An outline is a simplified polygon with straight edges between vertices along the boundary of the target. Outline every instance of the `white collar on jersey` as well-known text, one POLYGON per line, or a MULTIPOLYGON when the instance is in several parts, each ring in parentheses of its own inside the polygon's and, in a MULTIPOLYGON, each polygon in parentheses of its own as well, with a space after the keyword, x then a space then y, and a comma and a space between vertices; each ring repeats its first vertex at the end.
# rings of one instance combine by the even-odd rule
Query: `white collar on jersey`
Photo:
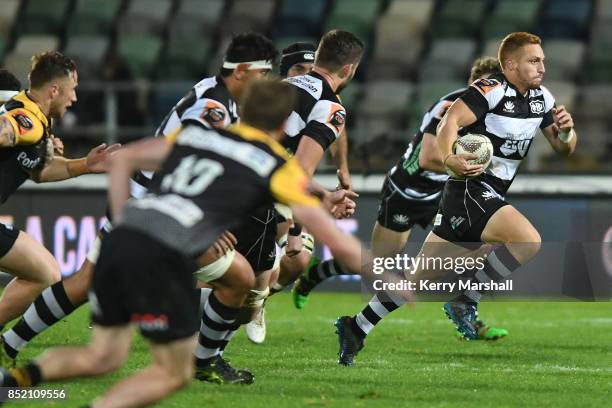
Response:
POLYGON ((222 67, 225 69, 234 69, 241 64, 249 64, 248 70, 265 69, 272 69, 272 60, 254 60, 256 61, 233 62, 224 61, 222 67))
POLYGON ((7 101, 19 93, 18 91, 8 90, 0 90, 0 101, 7 101))

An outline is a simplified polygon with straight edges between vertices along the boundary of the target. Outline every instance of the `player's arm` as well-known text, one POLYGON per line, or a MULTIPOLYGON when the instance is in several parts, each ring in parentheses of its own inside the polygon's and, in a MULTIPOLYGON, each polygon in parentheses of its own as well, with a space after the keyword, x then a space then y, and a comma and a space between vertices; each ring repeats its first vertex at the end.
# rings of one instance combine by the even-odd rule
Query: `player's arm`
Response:
POLYGON ((344 189, 351 190, 352 188, 352 182, 350 172, 348 166, 348 138, 346 129, 344 129, 337 140, 330 147, 330 153, 337 167, 337 175, 339 182, 339 187, 344 189))
POLYGON ((309 178, 312 178, 322 158, 324 151, 320 143, 313 138, 307 135, 303 135, 300 141, 296 152, 294 156, 309 178))
POLYGON ((483 165, 471 165, 466 161, 477 157, 472 154, 464 154, 458 155, 453 153, 453 146, 458 136, 458 132, 460 128, 465 127, 475 122, 477 119, 474 113, 461 99, 457 99, 451 106, 446 114, 442 119, 438 127, 438 131, 437 140, 443 160, 443 165, 460 176, 476 176, 483 171, 483 165))
POLYGON ((436 139, 437 128, 440 122, 452 104, 452 101, 446 100, 441 100, 432 107, 431 114, 428 120, 421 129, 423 133, 419 154, 419 167, 423 169, 440 173, 447 173, 443 163, 444 157, 441 152, 436 139))
POLYGON ((444 159, 437 142, 436 136, 430 133, 424 133, 421 143, 421 148, 419 154, 419 166, 423 169, 439 173, 445 173, 446 171, 443 163, 444 159))
POLYGON ((130 144, 119 151, 111 158, 111 165, 109 171, 109 198, 112 214, 115 220, 119 220, 121 216, 125 203, 128 199, 130 193, 129 180, 135 170, 142 170, 157 171, 172 149, 172 142, 167 138, 148 138, 130 144))
POLYGON ((355 203, 351 200, 359 195, 353 192, 344 190, 335 192, 330 192, 318 183, 312 178, 323 155, 324 151, 320 143, 307 135, 303 135, 301 139, 296 153, 294 157, 311 180, 309 188, 311 192, 321 199, 329 210, 333 213, 336 218, 343 218, 348 217, 354 213, 355 203))
POLYGON ((543 133, 554 150, 558 153, 568 156, 574 152, 577 141, 577 135, 574 129, 574 123, 571 115, 567 111, 563 105, 552 109, 552 115, 553 123, 542 129, 543 133))
POLYGON ((5 114, 0 117, 0 147, 12 147, 16 145, 17 141, 16 134, 13 125, 9 119, 5 114))
MULTIPOLYGON (((103 143, 90 151, 86 157, 75 159, 68 159, 64 157, 53 155, 52 159, 39 171, 32 172, 31 179, 38 183, 59 181, 80 176, 81 175, 91 173, 101 173, 105 171, 107 162, 112 154, 120 148, 121 144, 114 144, 108 147, 103 143)), ((48 139, 48 154, 51 155, 55 146, 53 139, 48 139)))

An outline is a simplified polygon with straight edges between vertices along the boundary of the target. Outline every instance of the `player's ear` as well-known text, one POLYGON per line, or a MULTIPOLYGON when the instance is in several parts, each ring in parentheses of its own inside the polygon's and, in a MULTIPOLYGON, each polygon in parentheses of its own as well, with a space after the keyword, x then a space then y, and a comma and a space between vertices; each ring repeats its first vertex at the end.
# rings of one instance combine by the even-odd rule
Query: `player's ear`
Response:
POLYGON ((343 66, 338 73, 338 76, 343 79, 349 77, 352 71, 354 64, 347 64, 343 66))
POLYGON ((249 66, 249 64, 239 64, 234 70, 233 72, 233 76, 237 79, 239 80, 242 79, 242 78, 248 70, 249 66))
POLYGON ((60 88, 59 84, 55 83, 51 84, 50 84, 48 89, 49 97, 54 98, 60 93, 60 88))

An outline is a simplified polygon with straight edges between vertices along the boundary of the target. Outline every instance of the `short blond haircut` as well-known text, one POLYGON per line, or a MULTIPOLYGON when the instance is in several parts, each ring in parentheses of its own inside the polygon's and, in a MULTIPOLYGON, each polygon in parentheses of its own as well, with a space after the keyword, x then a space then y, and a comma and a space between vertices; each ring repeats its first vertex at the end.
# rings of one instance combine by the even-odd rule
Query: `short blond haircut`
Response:
POLYGON ((541 44, 541 39, 536 35, 526 32, 513 32, 505 37, 502 41, 499 48, 498 54, 498 58, 501 65, 502 69, 505 68, 505 61, 514 53, 519 49, 526 45, 535 44, 541 44))

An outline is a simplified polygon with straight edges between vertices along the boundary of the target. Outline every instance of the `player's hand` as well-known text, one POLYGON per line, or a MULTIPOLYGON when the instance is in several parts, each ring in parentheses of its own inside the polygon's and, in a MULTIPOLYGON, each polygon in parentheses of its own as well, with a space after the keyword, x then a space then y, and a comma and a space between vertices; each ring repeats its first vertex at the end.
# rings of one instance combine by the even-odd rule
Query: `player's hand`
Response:
POLYGON ((342 203, 337 205, 332 209, 331 213, 334 218, 339 219, 348 218, 354 215, 356 207, 356 203, 353 200, 346 198, 342 203))
POLYGON ((107 147, 106 143, 102 143, 102 144, 92 149, 88 154, 86 158, 86 165, 89 172, 94 173, 101 173, 107 171, 107 162, 114 153, 121 148, 121 144, 114 144, 107 147))
POLYGON ((327 194, 323 199, 324 205, 335 218, 344 218, 349 217, 355 212, 356 204, 353 199, 359 197, 359 195, 353 191, 344 189, 338 190, 327 194))
POLYGON ((230 231, 226 231, 213 243, 212 247, 217 255, 220 257, 226 254, 230 251, 234 249, 234 248, 237 243, 237 239, 230 231))
POLYGON ((480 174, 484 171, 484 166, 480 164, 469 164, 468 160, 476 159, 479 157, 474 154, 470 153, 466 153, 464 154, 451 154, 444 160, 444 164, 446 169, 452 171, 448 174, 455 175, 461 177, 472 177, 476 176, 480 174))
POLYGON ((336 173, 337 173, 337 176, 339 183, 336 189, 337 190, 343 189, 348 190, 352 190, 352 181, 350 173, 346 170, 342 170, 338 169, 336 173))
POLYGON ((554 123, 556 127, 557 132, 561 132, 566 133, 570 132, 574 126, 573 118, 563 105, 558 106, 552 109, 554 123))
POLYGON ((52 135, 51 134, 50 139, 52 142, 53 148, 55 155, 62 156, 63 156, 64 152, 64 145, 61 139, 52 135))

